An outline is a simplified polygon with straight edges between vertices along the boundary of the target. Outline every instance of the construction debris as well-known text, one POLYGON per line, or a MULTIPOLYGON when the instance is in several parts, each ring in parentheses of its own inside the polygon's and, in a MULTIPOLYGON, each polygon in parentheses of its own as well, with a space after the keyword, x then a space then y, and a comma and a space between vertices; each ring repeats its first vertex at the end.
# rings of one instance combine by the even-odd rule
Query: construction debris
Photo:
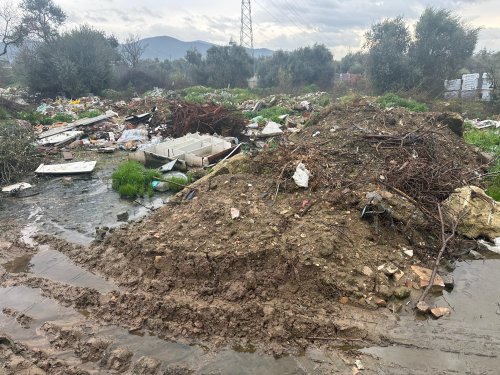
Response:
POLYGON ((63 164, 58 164, 48 165, 42 164, 36 169, 35 173, 39 174, 56 175, 81 174, 87 173, 91 173, 94 169, 96 165, 96 161, 89 162, 79 162, 63 164))

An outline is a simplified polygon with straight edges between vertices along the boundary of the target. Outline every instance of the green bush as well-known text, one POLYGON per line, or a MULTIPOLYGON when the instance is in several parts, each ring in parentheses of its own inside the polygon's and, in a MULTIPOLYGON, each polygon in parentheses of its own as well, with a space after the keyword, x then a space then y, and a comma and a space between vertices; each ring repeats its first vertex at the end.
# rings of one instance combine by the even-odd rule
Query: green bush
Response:
POLYGON ((413 112, 424 112, 428 111, 427 105, 422 103, 416 102, 415 100, 402 98, 394 94, 386 94, 378 99, 377 101, 381 106, 385 108, 392 107, 403 107, 408 109, 413 112))
POLYGON ((487 189, 486 191, 488 195, 497 201, 500 201, 500 129, 489 128, 480 130, 475 128, 470 124, 466 122, 464 137, 465 141, 478 147, 484 151, 493 154, 495 158, 495 163, 489 170, 490 177, 487 178, 487 189))
POLYGON ((0 184, 13 182, 21 178, 27 173, 31 173, 38 163, 36 149, 33 145, 36 139, 32 129, 21 126, 13 121, 4 121, 0 123, 0 184))
POLYGON ((29 122, 33 125, 51 125, 55 122, 54 119, 48 116, 42 114, 38 112, 30 112, 22 111, 24 112, 19 112, 16 117, 19 119, 25 120, 29 122))
POLYGON ((161 177, 162 175, 160 171, 145 168, 144 166, 134 161, 127 161, 119 166, 117 170, 112 175, 112 186, 114 190, 118 191, 118 192, 122 198, 134 198, 137 196, 143 196, 147 192, 148 196, 152 196, 153 192, 151 185, 151 183, 155 177, 161 177))

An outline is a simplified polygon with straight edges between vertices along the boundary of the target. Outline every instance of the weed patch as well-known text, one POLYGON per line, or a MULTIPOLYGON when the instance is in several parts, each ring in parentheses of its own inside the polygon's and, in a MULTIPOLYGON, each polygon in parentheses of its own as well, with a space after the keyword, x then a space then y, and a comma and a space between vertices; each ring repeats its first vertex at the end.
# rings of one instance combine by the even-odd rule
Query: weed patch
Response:
POLYGON ((487 179, 487 189, 486 191, 488 195, 497 201, 500 201, 500 129, 484 129, 480 130, 475 128, 470 124, 466 122, 464 137, 465 141, 478 147, 484 151, 493 154, 495 158, 495 164, 489 169, 489 176, 487 179))
POLYGON ((376 102, 385 108, 392 107, 401 107, 406 108, 413 112, 425 112, 429 110, 426 104, 420 103, 414 100, 410 99, 406 99, 398 96, 394 94, 386 94, 378 99, 376 102))
POLYGON ((161 177, 162 175, 160 171, 151 169, 147 169, 142 165, 134 161, 127 161, 119 166, 112 176, 112 188, 119 193, 121 198, 134 198, 138 196, 144 196, 147 192, 148 196, 152 196, 153 192, 151 185, 151 183, 155 177, 161 177))

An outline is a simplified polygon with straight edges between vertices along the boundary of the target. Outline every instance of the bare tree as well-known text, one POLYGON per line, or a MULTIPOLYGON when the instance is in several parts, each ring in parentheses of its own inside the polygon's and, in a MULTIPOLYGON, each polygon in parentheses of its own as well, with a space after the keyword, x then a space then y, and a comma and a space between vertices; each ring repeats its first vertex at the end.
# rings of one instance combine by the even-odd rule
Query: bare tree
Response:
POLYGON ((125 62, 131 67, 135 69, 138 65, 139 62, 147 47, 147 45, 142 42, 140 35, 129 34, 129 35, 122 46, 122 56, 125 62))
POLYGON ((0 6, 0 56, 6 55, 10 46, 19 46, 23 41, 27 33, 23 25, 22 16, 19 11, 19 8, 10 1, 4 1, 0 6))

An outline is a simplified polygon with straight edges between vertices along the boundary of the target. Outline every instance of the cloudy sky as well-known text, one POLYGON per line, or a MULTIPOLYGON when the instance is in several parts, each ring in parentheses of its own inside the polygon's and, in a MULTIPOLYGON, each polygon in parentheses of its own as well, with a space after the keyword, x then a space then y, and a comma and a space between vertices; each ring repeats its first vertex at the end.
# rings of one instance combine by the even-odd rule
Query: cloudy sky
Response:
MULTIPOLYGON (((362 45, 364 32, 374 23, 386 17, 404 16, 408 21, 414 23, 426 6, 443 7, 451 9, 472 25, 484 28, 480 35, 479 48, 486 47, 492 50, 500 50, 500 0, 494 0, 358 0, 252 0, 254 36, 256 47, 265 47, 273 49, 292 49, 317 42, 327 45, 333 52, 336 58, 340 58, 348 52, 357 50, 362 45)), ((114 34, 122 41, 129 33, 139 34, 143 37, 167 35, 186 41, 202 40, 225 45, 230 39, 239 40, 240 14, 241 0, 220 0, 216 1, 198 0, 144 0, 140 1, 120 0, 55 0, 69 16, 68 28, 80 23, 86 23, 114 34)))

